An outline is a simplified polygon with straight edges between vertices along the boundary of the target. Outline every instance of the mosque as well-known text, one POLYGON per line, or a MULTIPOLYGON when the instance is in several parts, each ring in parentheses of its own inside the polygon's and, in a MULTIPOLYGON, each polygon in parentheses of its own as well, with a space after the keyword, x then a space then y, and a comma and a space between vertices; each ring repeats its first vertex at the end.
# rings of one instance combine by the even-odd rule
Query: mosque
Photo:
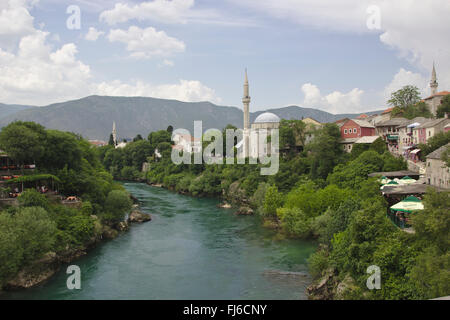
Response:
POLYGON ((236 146, 240 151, 240 157, 244 157, 257 158, 264 155, 270 155, 272 147, 271 144, 271 140, 266 138, 270 135, 272 129, 279 129, 280 122, 280 118, 275 114, 268 112, 263 113, 258 116, 250 128, 250 105, 251 99, 249 93, 249 85, 247 71, 245 71, 244 92, 243 100, 244 112, 244 117, 243 140, 236 146))

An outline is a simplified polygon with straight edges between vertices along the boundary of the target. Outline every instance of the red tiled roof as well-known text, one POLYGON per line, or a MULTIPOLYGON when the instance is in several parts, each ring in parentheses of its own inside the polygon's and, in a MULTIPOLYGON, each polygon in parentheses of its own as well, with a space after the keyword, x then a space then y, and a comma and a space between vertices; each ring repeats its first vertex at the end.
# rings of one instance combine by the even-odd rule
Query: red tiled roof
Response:
POLYGON ((427 100, 437 96, 445 96, 450 94, 450 92, 448 91, 440 91, 442 92, 437 92, 437 93, 426 98, 423 100, 427 100))
POLYGON ((393 109, 394 108, 389 108, 385 110, 381 113, 383 114, 390 113, 393 109))
POLYGON ((358 115, 357 119, 363 119, 369 117, 365 114, 363 114, 359 116, 358 115))

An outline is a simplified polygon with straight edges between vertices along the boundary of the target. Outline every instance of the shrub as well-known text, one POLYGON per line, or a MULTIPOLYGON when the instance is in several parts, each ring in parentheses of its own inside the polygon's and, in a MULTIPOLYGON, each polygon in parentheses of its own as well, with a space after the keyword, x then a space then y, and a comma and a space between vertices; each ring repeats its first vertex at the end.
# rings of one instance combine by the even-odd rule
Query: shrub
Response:
POLYGON ((266 191, 264 200, 263 209, 263 215, 267 217, 276 217, 277 209, 281 207, 283 202, 283 196, 282 194, 278 192, 278 188, 275 186, 269 186, 266 191))
POLYGON ((260 182, 258 186, 252 197, 250 198, 250 202, 253 207, 258 209, 258 212, 262 212, 264 203, 265 197, 266 192, 269 186, 266 182, 260 182))
POLYGON ((105 209, 106 213, 103 214, 102 218, 105 222, 110 223, 117 223, 123 220, 126 212, 130 210, 132 205, 132 202, 129 195, 126 191, 116 190, 112 190, 108 195, 105 204, 105 209))
POLYGON ((323 249, 319 249, 319 250, 312 254, 308 260, 308 264, 309 270, 310 273, 313 278, 319 278, 328 267, 329 263, 329 259, 327 251, 323 249))
POLYGON ((21 207, 41 207, 45 209, 48 208, 48 201, 46 197, 35 190, 34 189, 30 189, 25 191, 17 198, 21 207))
POLYGON ((23 249, 23 259, 24 263, 29 263, 39 258, 44 254, 53 249, 56 239, 55 235, 57 230, 55 222, 51 220, 47 212, 42 207, 28 207, 20 210, 14 217, 14 221, 20 244, 23 249))
POLYGON ((288 233, 293 236, 300 238, 306 238, 310 236, 312 229, 311 227, 313 219, 307 216, 301 209, 297 208, 280 208, 277 210, 277 214, 281 221, 282 228, 288 233))

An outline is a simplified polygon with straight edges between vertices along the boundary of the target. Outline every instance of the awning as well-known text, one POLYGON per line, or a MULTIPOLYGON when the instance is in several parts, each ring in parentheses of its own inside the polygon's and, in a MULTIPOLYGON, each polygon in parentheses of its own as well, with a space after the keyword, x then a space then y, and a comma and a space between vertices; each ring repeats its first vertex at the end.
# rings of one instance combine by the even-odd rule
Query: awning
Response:
POLYGON ((420 125, 420 123, 416 123, 418 122, 411 124, 406 127, 408 128, 414 128, 420 125))
POLYGON ((388 135, 387 138, 389 140, 397 140, 400 138, 398 136, 388 135))
POLYGON ((422 203, 418 198, 411 196, 409 197, 408 197, 402 201, 396 204, 391 207, 391 210, 396 211, 400 211, 410 213, 414 211, 424 210, 424 207, 422 203))
POLYGON ((416 150, 413 150, 409 153, 413 154, 416 154, 422 150, 418 149, 414 149, 416 150))

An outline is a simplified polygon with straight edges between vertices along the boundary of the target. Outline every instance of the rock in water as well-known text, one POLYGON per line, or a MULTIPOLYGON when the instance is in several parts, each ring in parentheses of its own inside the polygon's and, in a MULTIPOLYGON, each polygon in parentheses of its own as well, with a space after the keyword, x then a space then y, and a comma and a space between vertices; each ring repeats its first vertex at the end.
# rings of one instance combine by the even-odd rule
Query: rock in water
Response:
POLYGON ((230 209, 232 207, 231 204, 227 203, 228 202, 224 202, 217 205, 218 208, 230 209))
POLYGON ((144 213, 139 210, 134 209, 129 215, 128 222, 133 223, 143 223, 149 221, 153 220, 152 219, 151 215, 149 214, 144 213))
POLYGON ((122 232, 127 231, 129 228, 128 222, 124 221, 123 222, 119 222, 116 226, 115 228, 119 231, 122 232))
POLYGON ((104 226, 103 229, 102 236, 107 239, 113 239, 117 237, 118 235, 118 231, 108 226, 104 226))
POLYGON ((253 215, 254 211, 249 207, 245 206, 241 206, 243 207, 240 207, 238 211, 234 213, 237 215, 253 215))

